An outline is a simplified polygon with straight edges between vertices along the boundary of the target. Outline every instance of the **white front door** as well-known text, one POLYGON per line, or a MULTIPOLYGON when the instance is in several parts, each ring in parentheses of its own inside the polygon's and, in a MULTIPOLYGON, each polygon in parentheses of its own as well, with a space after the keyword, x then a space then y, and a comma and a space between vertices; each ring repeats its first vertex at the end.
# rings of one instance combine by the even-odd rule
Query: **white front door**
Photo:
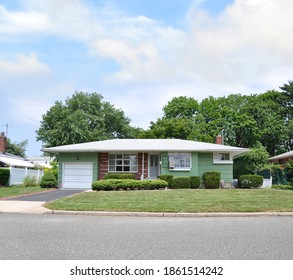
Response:
POLYGON ((158 177, 159 173, 159 155, 157 154, 150 154, 149 157, 149 178, 154 179, 156 179, 158 177))

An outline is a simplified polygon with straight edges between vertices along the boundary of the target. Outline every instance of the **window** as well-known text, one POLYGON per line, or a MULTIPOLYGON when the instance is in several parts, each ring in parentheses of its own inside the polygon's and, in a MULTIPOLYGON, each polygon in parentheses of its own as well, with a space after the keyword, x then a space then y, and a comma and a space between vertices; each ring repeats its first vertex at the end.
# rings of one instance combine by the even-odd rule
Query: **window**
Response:
POLYGON ((109 172, 137 172, 138 170, 137 155, 135 154, 110 154, 109 157, 109 169, 108 167, 109 172))
POLYGON ((170 169, 179 170, 190 170, 191 168, 191 154, 189 153, 169 153, 169 167, 170 169))
POLYGON ((216 164, 225 164, 225 163, 229 164, 233 163, 233 162, 230 157, 230 153, 214 153, 213 158, 213 163, 216 164))

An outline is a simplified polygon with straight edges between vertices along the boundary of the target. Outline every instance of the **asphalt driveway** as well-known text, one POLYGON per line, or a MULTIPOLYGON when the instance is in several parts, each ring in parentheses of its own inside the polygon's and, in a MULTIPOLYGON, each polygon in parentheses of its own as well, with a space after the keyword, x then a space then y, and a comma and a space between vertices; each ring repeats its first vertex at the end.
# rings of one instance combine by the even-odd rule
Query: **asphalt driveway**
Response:
POLYGON ((48 202, 61 198, 68 196, 69 196, 83 192, 85 190, 51 190, 53 191, 48 191, 34 194, 18 196, 16 197, 4 199, 7 201, 28 201, 32 202, 35 201, 48 202))

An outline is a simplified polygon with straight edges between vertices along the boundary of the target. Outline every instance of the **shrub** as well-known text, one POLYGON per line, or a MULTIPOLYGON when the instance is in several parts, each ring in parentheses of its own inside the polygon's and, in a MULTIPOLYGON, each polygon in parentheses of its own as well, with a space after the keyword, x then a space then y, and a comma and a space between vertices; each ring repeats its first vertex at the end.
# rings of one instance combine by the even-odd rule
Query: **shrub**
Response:
POLYGON ((32 186, 36 186, 38 184, 37 179, 38 178, 34 175, 28 175, 24 178, 23 185, 25 187, 32 186))
POLYGON ((177 189, 185 189, 190 188, 191 180, 191 178, 189 177, 174 177, 173 179, 173 183, 172 188, 177 189))
POLYGON ((166 186, 170 188, 172 187, 173 178, 173 175, 160 175, 160 179, 166 181, 168 185, 166 186))
POLYGON ((208 189, 214 189, 219 188, 219 187, 221 176, 220 172, 215 171, 211 171, 209 172, 205 172, 203 173, 203 177, 204 187, 208 189))
POLYGON ((168 187, 168 183, 164 180, 157 179, 159 180, 145 180, 139 181, 141 186, 141 188, 148 190, 152 190, 157 189, 164 188, 168 187))
POLYGON ((195 189, 200 187, 200 176, 190 176, 191 181, 190 182, 190 188, 191 188, 195 189))
POLYGON ((93 182, 92 185, 92 189, 98 191, 105 190, 103 191, 117 190, 121 189, 125 190, 142 189, 154 189, 163 188, 167 187, 167 182, 166 182, 162 180, 142 180, 142 181, 131 179, 108 179, 106 180, 102 180, 93 182))
POLYGON ((106 175, 105 173, 104 180, 115 179, 135 179, 135 175, 132 173, 107 173, 106 175))
POLYGON ((278 184, 280 185, 272 185, 272 188, 276 189, 285 190, 293 190, 293 185, 282 185, 278 184))
POLYGON ((242 188, 258 188, 262 186, 263 182, 263 177, 259 175, 241 175, 239 178, 239 187, 242 188))
POLYGON ((53 173, 51 172, 46 172, 42 177, 40 185, 43 188, 56 188, 57 186, 57 181, 53 173))
POLYGON ((0 169, 0 186, 4 186, 8 184, 9 177, 10 175, 10 171, 9 169, 1 168, 0 169))

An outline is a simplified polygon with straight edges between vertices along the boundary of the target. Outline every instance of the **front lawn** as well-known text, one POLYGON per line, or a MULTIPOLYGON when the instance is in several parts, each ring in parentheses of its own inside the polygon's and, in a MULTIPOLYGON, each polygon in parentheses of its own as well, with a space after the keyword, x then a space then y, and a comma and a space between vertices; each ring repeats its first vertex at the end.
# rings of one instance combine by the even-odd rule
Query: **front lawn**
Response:
POLYGON ((141 191, 115 191, 109 192, 105 191, 97 192, 88 192, 65 198, 46 204, 47 208, 54 210, 96 211, 120 211, 143 212, 238 212, 242 212, 293 211, 293 191, 270 189, 231 189, 227 190, 219 189, 212 190, 202 189, 183 189, 179 190, 141 191))
POLYGON ((9 187, 0 187, 0 198, 4 198, 16 196, 21 195, 34 193, 43 191, 48 190, 37 186, 26 187, 20 186, 13 186, 9 187))

